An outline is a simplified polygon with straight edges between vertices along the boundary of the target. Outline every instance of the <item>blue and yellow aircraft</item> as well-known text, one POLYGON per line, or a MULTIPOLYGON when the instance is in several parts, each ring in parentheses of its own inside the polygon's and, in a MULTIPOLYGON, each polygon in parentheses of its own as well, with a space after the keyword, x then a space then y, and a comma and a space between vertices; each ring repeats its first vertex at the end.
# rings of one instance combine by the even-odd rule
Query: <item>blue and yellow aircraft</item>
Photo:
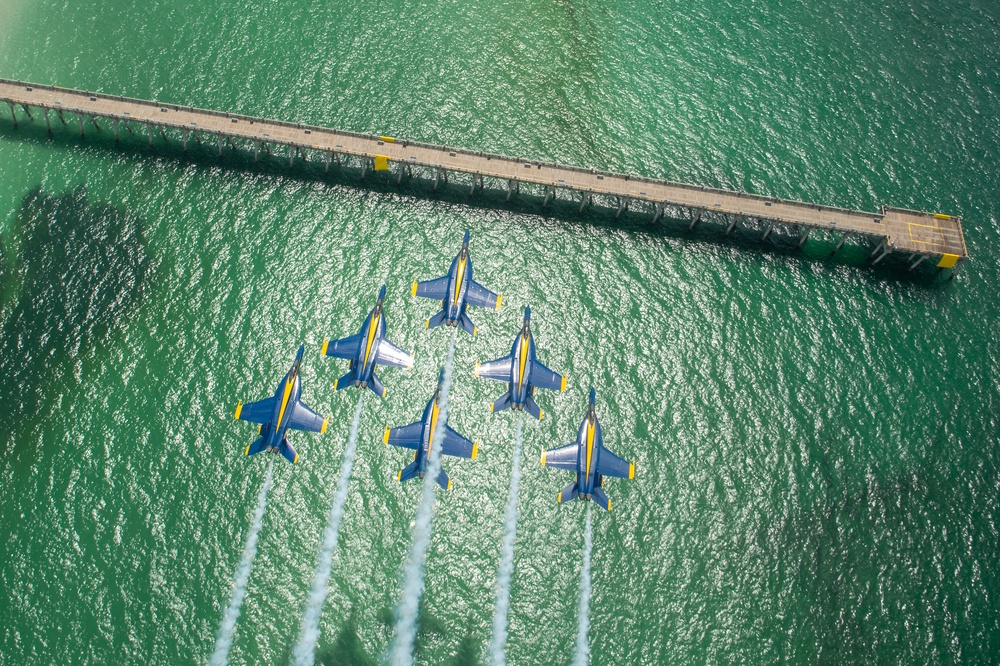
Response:
POLYGON ((335 382, 334 389, 340 390, 353 386, 368 387, 379 396, 385 398, 386 389, 374 371, 376 365, 410 368, 413 364, 413 357, 384 338, 386 327, 383 308, 386 286, 382 284, 376 305, 367 316, 359 334, 334 341, 325 340, 322 347, 322 353, 328 356, 350 360, 349 371, 335 382))
MULTIPOLYGON (((387 425, 383 439, 384 443, 416 451, 414 460, 397 474, 397 478, 401 483, 415 477, 424 478, 431 449, 434 444, 434 435, 439 414, 438 400, 440 395, 444 373, 442 369, 437 389, 425 408, 422 419, 412 424, 390 429, 387 425)), ((445 423, 441 454, 459 457, 475 459, 478 453, 478 443, 474 443, 462 436, 445 423)), ((442 467, 438 475, 437 481, 445 490, 450 489, 452 483, 442 467)))
POLYGON ((530 307, 526 307, 522 330, 515 339, 509 356, 476 366, 474 372, 476 376, 508 383, 509 390, 491 404, 491 411, 500 411, 508 408, 524 410, 539 420, 543 418, 543 413, 533 398, 535 387, 562 391, 566 390, 566 378, 546 367, 537 359, 535 345, 530 328, 530 307))
POLYGON ((280 454, 293 464, 297 463, 299 456, 287 440, 287 430, 292 429, 324 433, 328 425, 329 417, 324 419, 300 401, 301 387, 299 371, 304 352, 304 345, 299 348, 293 365, 278 386, 273 397, 246 404, 238 402, 234 415, 235 419, 261 424, 258 433, 261 437, 245 448, 245 455, 250 456, 265 451, 280 454))
POLYGON ((500 309, 502 294, 496 294, 473 280, 473 269, 469 249, 470 232, 466 230, 462 248, 453 261, 447 275, 434 280, 413 283, 411 295, 442 301, 442 310, 426 322, 425 328, 434 328, 443 324, 454 327, 459 326, 472 336, 478 331, 466 312, 468 305, 500 309))
POLYGON ((576 441, 563 447, 541 452, 541 465, 576 472, 577 478, 560 492, 557 499, 559 503, 568 502, 576 499, 593 500, 606 510, 611 511, 611 501, 603 489, 603 481, 605 476, 633 479, 635 472, 635 463, 622 460, 603 445, 603 437, 601 427, 596 416, 595 405, 595 390, 590 388, 588 416, 581 423, 576 441))

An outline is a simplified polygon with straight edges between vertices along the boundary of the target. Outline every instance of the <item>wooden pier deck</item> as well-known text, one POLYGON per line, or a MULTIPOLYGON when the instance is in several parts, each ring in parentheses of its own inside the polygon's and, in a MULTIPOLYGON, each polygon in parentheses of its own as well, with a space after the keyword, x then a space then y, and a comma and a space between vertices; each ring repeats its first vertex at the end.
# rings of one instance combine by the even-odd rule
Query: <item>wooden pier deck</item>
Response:
POLYGON ((175 105, 29 83, 0 79, 0 100, 9 106, 11 120, 16 126, 18 107, 24 117, 34 120, 31 108, 42 115, 51 132, 51 122, 68 123, 64 114, 74 115, 82 135, 88 122, 96 125, 96 119, 110 120, 117 138, 120 123, 145 127, 151 145, 155 130, 165 136, 165 129, 179 131, 186 151, 189 137, 214 140, 221 155, 224 143, 246 141, 257 159, 262 148, 277 145, 286 147, 290 161, 311 151, 328 165, 348 157, 360 160, 363 178, 366 168, 395 171, 397 181, 417 167, 425 168, 437 187, 451 172, 471 175, 470 193, 485 185, 484 178, 500 180, 500 187, 506 186, 508 198, 525 183, 542 188, 545 204, 559 192, 567 193, 584 207, 596 197, 606 197, 618 216, 631 205, 644 203, 657 220, 663 214, 690 220, 690 227, 704 220, 723 223, 727 236, 740 221, 753 221, 765 227, 765 239, 776 225, 793 226, 802 244, 814 229, 840 234, 837 251, 849 236, 868 238, 877 243, 870 258, 876 264, 893 251, 909 254, 911 269, 930 258, 941 268, 957 268, 969 258, 959 217, 883 206, 878 212, 866 212, 556 164, 538 162, 442 146, 175 105))

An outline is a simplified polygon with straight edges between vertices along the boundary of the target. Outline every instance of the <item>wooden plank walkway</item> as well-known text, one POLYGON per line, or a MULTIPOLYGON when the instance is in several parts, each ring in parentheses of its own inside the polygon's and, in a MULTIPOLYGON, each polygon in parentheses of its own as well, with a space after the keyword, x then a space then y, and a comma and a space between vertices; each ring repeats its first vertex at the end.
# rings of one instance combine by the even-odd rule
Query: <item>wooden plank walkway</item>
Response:
POLYGON ((65 113, 75 115, 82 135, 88 117, 95 125, 97 117, 113 121, 116 137, 119 122, 145 126, 151 144, 155 130, 180 130, 185 149, 189 137, 213 136, 221 155, 223 143, 235 139, 251 142, 256 158, 262 148, 273 144, 287 147, 290 161, 309 150, 320 153, 329 169, 330 160, 348 156, 360 158, 362 168, 395 169, 399 177, 416 166, 433 170, 435 185, 453 171, 472 175, 471 191, 487 177, 507 182, 508 197, 524 183, 543 187, 545 194, 544 206, 559 191, 569 191, 583 209, 596 195, 615 199, 618 215, 632 202, 646 202, 657 220, 663 212, 689 217, 692 227, 704 218, 724 222, 727 235, 740 220, 758 220, 766 226, 765 239, 776 224, 796 226, 803 244, 811 231, 819 229, 842 234, 837 250, 850 235, 874 239, 878 244, 871 256, 875 264, 893 251, 910 253, 911 267, 931 258, 942 268, 956 268, 968 258, 960 217, 885 207, 873 213, 794 201, 542 162, 528 161, 485 153, 194 108, 36 84, 0 79, 0 100, 8 104, 12 121, 16 124, 18 106, 28 115, 33 107, 51 124, 50 111, 65 124, 65 113))

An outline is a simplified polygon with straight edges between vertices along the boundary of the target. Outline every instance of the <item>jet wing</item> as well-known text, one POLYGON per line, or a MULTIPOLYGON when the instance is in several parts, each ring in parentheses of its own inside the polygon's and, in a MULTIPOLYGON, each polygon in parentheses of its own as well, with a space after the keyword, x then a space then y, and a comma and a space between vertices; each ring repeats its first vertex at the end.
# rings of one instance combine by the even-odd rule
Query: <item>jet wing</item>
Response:
POLYGON ((551 450, 543 451, 541 457, 541 465, 565 470, 577 471, 578 467, 578 459, 580 447, 576 441, 565 446, 551 450))
POLYGON ((602 447, 598 459, 597 470, 601 475, 605 476, 632 479, 634 476, 634 462, 630 463, 623 460, 606 448, 602 447))
POLYGON ((333 341, 324 342, 322 353, 328 356, 344 359, 352 360, 358 356, 362 341, 361 334, 355 335, 333 341))
POLYGON ((487 289, 475 281, 470 281, 466 296, 466 300, 467 304, 480 307, 499 308, 500 300, 497 294, 487 289))
POLYGON ((386 339, 382 339, 379 344, 374 363, 385 366, 391 366, 403 368, 410 368, 413 364, 413 357, 403 350, 397 347, 386 339))
POLYGON ((328 419, 323 418, 301 402, 298 402, 293 409, 289 422, 289 427, 297 430, 324 433, 328 424, 328 419))
POLYGON ((386 428, 383 439, 384 444, 405 448, 413 450, 417 450, 422 442, 423 424, 422 420, 411 424, 390 429, 386 428))
POLYGON ((508 356, 503 358, 488 362, 477 366, 474 371, 475 376, 495 380, 509 382, 511 375, 511 369, 512 357, 508 356))
POLYGON ((441 451, 443 455, 447 455, 465 458, 476 458, 478 451, 478 446, 460 434, 449 426, 446 425, 444 440, 441 451))
POLYGON ((413 283, 412 295, 437 300, 443 300, 446 296, 448 286, 449 276, 445 276, 434 280, 413 283))
POLYGON ((529 380, 531 384, 539 388, 543 388, 556 391, 565 391, 566 387, 566 378, 563 376, 551 370, 536 360, 532 365, 531 375, 529 380))
POLYGON ((263 424, 267 422, 273 415, 275 403, 275 398, 274 397, 246 404, 238 403, 234 418, 254 423, 263 424))

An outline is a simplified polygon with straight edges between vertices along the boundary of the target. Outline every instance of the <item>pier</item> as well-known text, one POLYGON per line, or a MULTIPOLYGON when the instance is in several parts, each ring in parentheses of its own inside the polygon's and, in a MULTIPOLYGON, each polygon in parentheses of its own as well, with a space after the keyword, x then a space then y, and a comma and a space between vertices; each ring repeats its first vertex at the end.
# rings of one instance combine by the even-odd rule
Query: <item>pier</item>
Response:
POLYGON ((801 247, 815 230, 835 234, 836 254, 848 239, 855 238, 872 243, 871 263, 876 265, 892 253, 904 254, 911 271, 929 259, 939 268, 956 270, 969 259, 960 217, 884 206, 874 213, 530 160, 430 144, 195 108, 5 79, 0 79, 0 101, 9 107, 11 121, 17 126, 19 113, 30 122, 45 122, 50 133, 53 121, 79 130, 81 137, 88 128, 102 129, 99 120, 118 138, 120 131, 145 133, 152 147, 155 134, 167 138, 167 129, 177 134, 185 151, 191 140, 214 147, 221 157, 225 146, 244 145, 258 160, 262 151, 285 152, 291 167, 297 158, 321 161, 328 172, 332 162, 339 165, 350 159, 360 168, 362 179, 368 170, 392 172, 398 182, 418 171, 434 182, 434 189, 449 182, 449 175, 462 174, 461 186, 468 187, 470 195, 488 185, 506 190, 507 200, 528 184, 543 197, 543 207, 556 198, 570 198, 582 210, 599 199, 619 216, 629 209, 651 215, 653 223, 665 215, 688 221, 690 230, 700 223, 716 223, 727 237, 740 223, 762 229, 762 241, 779 225, 793 231, 801 247))

